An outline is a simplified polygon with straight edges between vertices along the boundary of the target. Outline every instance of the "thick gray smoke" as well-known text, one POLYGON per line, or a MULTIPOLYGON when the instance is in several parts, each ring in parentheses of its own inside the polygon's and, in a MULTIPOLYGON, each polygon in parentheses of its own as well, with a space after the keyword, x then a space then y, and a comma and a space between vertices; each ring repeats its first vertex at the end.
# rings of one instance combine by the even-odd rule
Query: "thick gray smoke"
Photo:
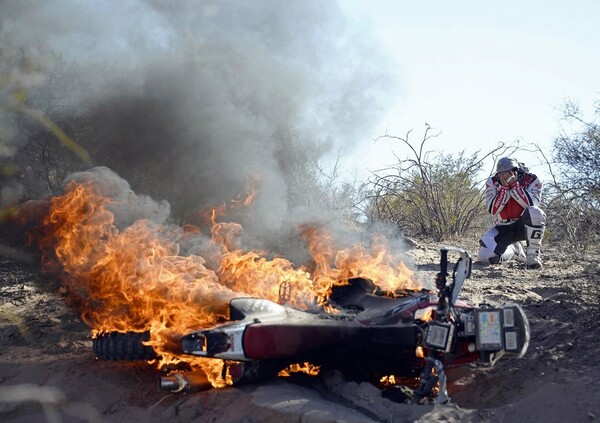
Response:
POLYGON ((255 207, 261 217, 252 219, 257 231, 274 230, 292 215, 288 202, 289 190, 284 163, 294 163, 281 139, 289 136, 300 142, 308 152, 327 147, 349 153, 355 143, 367 141, 363 138, 391 101, 396 85, 391 63, 383 57, 368 35, 347 20, 334 0, 172 1, 163 0, 97 1, 63 0, 28 2, 0 1, 0 36, 5 46, 33 46, 41 51, 58 53, 66 62, 78 65, 70 78, 81 82, 62 93, 55 83, 53 95, 75 107, 64 107, 56 119, 66 130, 86 122, 86 147, 93 156, 94 165, 108 166, 126 179, 136 191, 173 202, 173 209, 188 211, 225 201, 238 193, 248 172, 259 172, 263 177, 255 207))

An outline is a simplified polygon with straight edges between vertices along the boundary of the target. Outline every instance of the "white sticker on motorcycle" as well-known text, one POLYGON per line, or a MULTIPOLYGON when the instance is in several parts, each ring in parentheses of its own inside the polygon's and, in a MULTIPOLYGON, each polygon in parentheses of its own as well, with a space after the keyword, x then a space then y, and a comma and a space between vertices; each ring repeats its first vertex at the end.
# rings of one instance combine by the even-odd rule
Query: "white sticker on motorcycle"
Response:
POLYGON ((507 327, 512 327, 515 325, 514 318, 514 313, 513 309, 509 308, 507 308, 503 310, 503 316, 504 326, 507 327))
POLYGON ((518 348, 518 342, 517 333, 515 332, 506 332, 505 335, 505 349, 508 351, 516 351, 518 348))

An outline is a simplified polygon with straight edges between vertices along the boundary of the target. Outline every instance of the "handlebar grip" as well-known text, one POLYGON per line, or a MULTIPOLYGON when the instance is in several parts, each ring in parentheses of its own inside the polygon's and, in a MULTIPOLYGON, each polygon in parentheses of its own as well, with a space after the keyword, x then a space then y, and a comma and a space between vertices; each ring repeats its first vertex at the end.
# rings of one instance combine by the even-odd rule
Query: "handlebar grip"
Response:
POLYGON ((448 255, 448 250, 446 249, 441 249, 440 252, 441 252, 440 265, 440 271, 443 275, 447 275, 448 255))

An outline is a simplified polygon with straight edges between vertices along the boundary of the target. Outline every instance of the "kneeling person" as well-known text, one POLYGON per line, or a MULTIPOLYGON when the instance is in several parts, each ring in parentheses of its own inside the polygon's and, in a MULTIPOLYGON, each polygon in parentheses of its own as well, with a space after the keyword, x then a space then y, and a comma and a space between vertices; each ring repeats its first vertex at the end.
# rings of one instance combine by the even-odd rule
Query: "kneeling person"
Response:
POLYGON ((537 176, 531 173, 523 165, 513 158, 505 157, 498 161, 495 174, 487 180, 485 193, 487 210, 494 216, 495 225, 481 237, 478 258, 479 262, 495 264, 508 261, 514 259, 526 263, 528 268, 541 268, 542 264, 540 252, 541 244, 544 235, 546 215, 538 206, 541 200, 542 183, 537 176), (524 252, 521 241, 526 241, 526 247, 524 252))

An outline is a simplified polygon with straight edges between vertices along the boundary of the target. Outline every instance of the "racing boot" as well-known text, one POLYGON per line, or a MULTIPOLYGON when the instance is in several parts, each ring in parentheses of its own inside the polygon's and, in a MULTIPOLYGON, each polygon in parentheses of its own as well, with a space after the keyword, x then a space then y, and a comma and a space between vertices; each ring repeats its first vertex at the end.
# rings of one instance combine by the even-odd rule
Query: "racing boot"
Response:
POLYGON ((526 263, 526 254, 522 243, 519 241, 520 242, 516 242, 510 246, 508 247, 510 248, 512 247, 514 251, 514 255, 513 259, 518 262, 521 263, 526 263))
POLYGON ((542 267, 542 263, 540 250, 545 228, 544 226, 531 226, 525 225, 527 237, 526 258, 525 262, 528 269, 538 269, 542 267))
POLYGON ((507 247, 504 253, 500 256, 496 256, 489 259, 490 263, 494 264, 501 263, 505 263, 511 260, 514 260, 520 263, 526 263, 526 255, 522 245, 520 242, 515 242, 507 247))

